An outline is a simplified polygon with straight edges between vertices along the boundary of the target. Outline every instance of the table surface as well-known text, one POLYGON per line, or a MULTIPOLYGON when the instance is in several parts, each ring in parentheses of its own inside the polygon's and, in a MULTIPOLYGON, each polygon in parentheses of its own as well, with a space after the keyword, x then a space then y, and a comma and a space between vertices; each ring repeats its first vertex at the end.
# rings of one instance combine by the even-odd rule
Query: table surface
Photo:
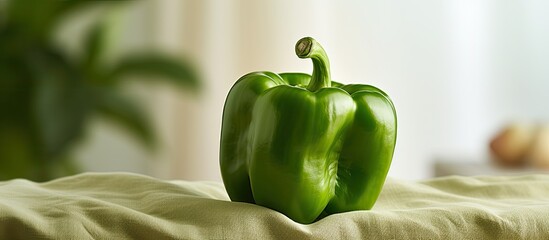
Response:
POLYGON ((513 168, 501 166, 495 163, 488 160, 484 161, 479 161, 465 160, 461 161, 452 159, 440 159, 435 161, 433 165, 434 169, 434 176, 436 177, 454 175, 470 176, 483 175, 502 175, 507 176, 512 175, 535 174, 549 174, 549 170, 543 170, 532 168, 513 168))

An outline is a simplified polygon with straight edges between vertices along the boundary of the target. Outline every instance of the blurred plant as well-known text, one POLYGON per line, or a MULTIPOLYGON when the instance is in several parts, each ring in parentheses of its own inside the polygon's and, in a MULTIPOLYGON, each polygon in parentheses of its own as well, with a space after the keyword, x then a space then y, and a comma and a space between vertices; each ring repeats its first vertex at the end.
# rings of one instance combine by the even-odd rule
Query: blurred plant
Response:
POLYGON ((71 57, 52 42, 52 34, 65 15, 77 9, 81 9, 94 4, 93 1, 77 0, 12 0, 0 5, 0 180, 22 177, 38 181, 48 180, 60 176, 73 173, 78 170, 68 154, 75 142, 83 137, 84 130, 91 117, 98 114, 123 126, 147 146, 153 146, 154 135, 148 120, 142 109, 136 102, 122 94, 120 85, 130 76, 154 76, 180 87, 196 89, 198 85, 196 74, 189 65, 178 60, 156 53, 145 53, 126 56, 111 64, 107 64, 102 60, 105 53, 105 24, 100 22, 94 25, 87 35, 82 53, 76 58, 71 57))

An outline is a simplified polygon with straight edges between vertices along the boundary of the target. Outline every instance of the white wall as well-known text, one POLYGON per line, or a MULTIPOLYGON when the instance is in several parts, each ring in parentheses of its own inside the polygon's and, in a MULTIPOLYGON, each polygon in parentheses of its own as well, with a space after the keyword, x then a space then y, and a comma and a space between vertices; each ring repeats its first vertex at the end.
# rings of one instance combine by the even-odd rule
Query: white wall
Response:
MULTIPOLYGON (((333 78, 344 83, 365 83, 375 85, 385 90, 393 99, 398 112, 399 132, 397 147, 390 175, 408 180, 431 177, 431 162, 438 157, 482 161, 486 160, 486 145, 489 138, 503 123, 516 119, 548 119, 549 113, 544 106, 549 99, 549 70, 545 67, 549 59, 549 18, 546 14, 549 4, 543 1, 442 1, 432 0, 410 1, 401 0, 385 1, 213 1, 186 1, 162 0, 147 3, 151 6, 145 14, 152 16, 152 42, 163 48, 193 57, 205 77, 203 93, 198 97, 178 94, 158 88, 152 105, 165 147, 154 156, 157 162, 142 164, 142 169, 133 170, 158 176, 171 178, 219 180, 218 154, 222 107, 227 93, 234 82, 245 73, 259 70, 312 72, 311 62, 295 57, 294 43, 303 36, 312 36, 322 43, 331 60, 333 78)), ((127 150, 118 158, 132 157, 141 151, 136 146, 135 151, 127 150)), ((100 144, 92 141, 82 152, 100 144)), ((100 148, 88 152, 88 157, 100 152, 100 148)))

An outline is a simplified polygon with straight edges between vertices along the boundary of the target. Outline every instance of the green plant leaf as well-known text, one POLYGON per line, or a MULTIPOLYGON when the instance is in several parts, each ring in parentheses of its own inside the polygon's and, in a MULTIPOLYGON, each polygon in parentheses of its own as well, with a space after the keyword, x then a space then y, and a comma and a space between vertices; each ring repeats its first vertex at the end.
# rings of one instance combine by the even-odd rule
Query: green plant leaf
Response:
POLYGON ((88 33, 87 37, 85 40, 85 46, 84 44, 85 49, 83 62, 84 68, 88 70, 89 73, 92 73, 97 68, 103 54, 105 43, 104 37, 105 33, 105 26, 102 22, 94 25, 88 33))
POLYGON ((6 20, 6 12, 5 8, 6 1, 2 2, 2 0, 0 0, 0 29, 4 28, 6 20))
POLYGON ((98 96, 97 103, 97 110, 103 117, 116 123, 127 130, 139 139, 146 146, 150 148, 154 147, 155 139, 153 132, 153 130, 145 113, 139 106, 137 103, 126 97, 111 89, 103 89, 96 95, 98 96))
POLYGON ((25 32, 25 34, 30 36, 33 38, 41 38, 46 36, 51 30, 54 21, 57 17, 56 10, 63 1, 51 1, 29 0, 12 0, 7 2, 7 15, 9 24, 17 26, 25 32))
POLYGON ((35 158, 35 153, 33 148, 32 135, 28 135, 28 130, 20 126, 0 125, 0 181, 18 177, 30 177, 29 170, 38 165, 35 158))
POLYGON ((33 107, 36 115, 36 121, 41 139, 43 143, 45 157, 49 159, 54 159, 68 150, 69 146, 82 136, 85 123, 92 110, 94 99, 89 87, 84 84, 78 71, 66 59, 60 52, 50 48, 46 51, 37 52, 32 55, 29 66, 35 80, 36 81, 33 107))
POLYGON ((109 79, 116 82, 128 76, 145 76, 154 77, 149 79, 153 79, 164 80, 177 86, 189 88, 196 91, 199 87, 199 78, 194 68, 189 64, 175 58, 158 54, 141 54, 126 57, 116 64, 112 71, 109 75, 109 79))
POLYGON ((62 17, 71 12, 81 9, 92 4, 96 5, 101 4, 111 4, 115 2, 119 2, 130 1, 128 0, 115 0, 105 1, 83 0, 9 0, 7 3, 7 21, 15 25, 24 30, 25 34, 36 39, 43 39, 49 37, 58 20, 62 17))
POLYGON ((110 4, 116 2, 123 2, 132 1, 130 0, 111 0, 107 1, 89 0, 55 0, 60 3, 59 7, 57 9, 57 14, 61 14, 76 10, 81 7, 85 6, 89 4, 103 4, 105 3, 110 4))

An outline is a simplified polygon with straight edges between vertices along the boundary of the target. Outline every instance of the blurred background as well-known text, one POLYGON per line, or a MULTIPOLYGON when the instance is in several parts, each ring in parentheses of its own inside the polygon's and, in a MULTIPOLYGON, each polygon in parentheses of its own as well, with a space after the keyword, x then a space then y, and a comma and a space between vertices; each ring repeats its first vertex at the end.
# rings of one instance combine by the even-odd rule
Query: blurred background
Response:
POLYGON ((0 0, 0 179, 20 177, 43 180, 84 171, 129 171, 163 178, 197 180, 221 180, 218 162, 219 138, 224 100, 232 84, 241 76, 251 71, 298 72, 312 73, 312 63, 295 57, 294 44, 302 36, 313 36, 324 46, 330 58, 333 79, 345 83, 371 84, 383 89, 391 96, 397 109, 399 125, 397 145, 389 176, 405 179, 419 179, 450 174, 482 174, 501 173, 491 159, 511 159, 512 166, 535 166, 525 161, 541 154, 528 154, 536 145, 539 152, 549 148, 542 139, 543 122, 548 119, 549 85, 549 1, 470 1, 402 0, 336 1, 255 1, 247 0, 209 1, 148 0, 138 1, 73 1, 0 0), (523 146, 511 154, 504 151, 518 142, 523 146))

